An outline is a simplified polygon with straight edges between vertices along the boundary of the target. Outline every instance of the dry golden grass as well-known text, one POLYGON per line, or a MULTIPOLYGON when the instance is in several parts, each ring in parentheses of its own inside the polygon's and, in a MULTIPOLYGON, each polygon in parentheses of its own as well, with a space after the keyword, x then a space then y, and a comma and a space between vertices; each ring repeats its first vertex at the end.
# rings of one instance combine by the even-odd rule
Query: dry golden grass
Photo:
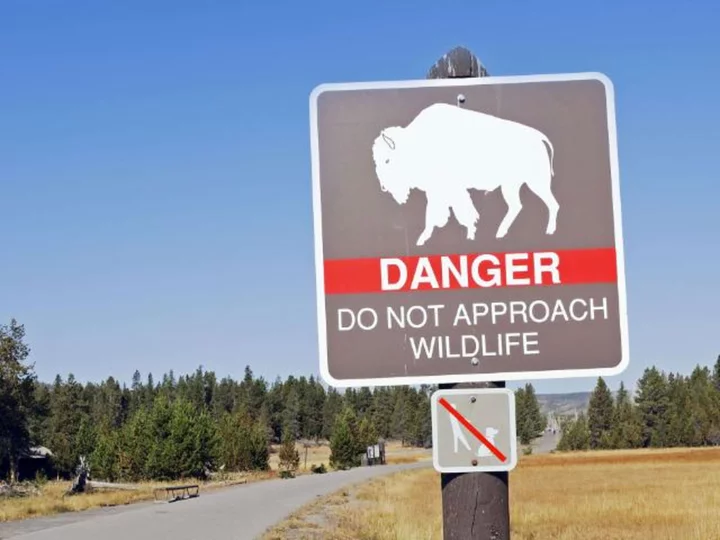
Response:
MULTIPOLYGON (((673 449, 540 455, 523 457, 510 478, 511 494, 511 526, 513 540, 620 540, 712 540, 720 538, 720 449, 673 449)), ((316 502, 313 510, 296 514, 291 535, 273 536, 274 530, 266 538, 308 538, 328 540, 362 539, 385 540, 417 540, 442 538, 439 475, 431 468, 380 478, 357 487, 342 506, 324 510, 321 502, 316 502), (322 514, 327 526, 319 530, 315 527, 302 528, 302 520, 311 520, 313 512, 322 514)))
MULTIPOLYGON (((307 471, 310 471, 311 467, 324 464, 326 468, 329 468, 330 449, 328 445, 321 445, 307 447, 307 471)), ((298 474, 305 472, 305 455, 306 449, 300 444, 296 444, 296 449, 299 453, 300 459, 298 474)), ((274 453, 270 455, 270 466, 272 470, 278 470, 279 460, 278 452, 281 446, 273 446, 274 453)))
MULTIPOLYGON (((394 441, 386 442, 386 463, 393 464, 410 463, 425 459, 430 459, 431 455, 429 450, 403 447, 400 442, 394 441)), ((305 467, 305 449, 302 445, 298 444, 296 448, 300 456, 300 462, 297 474, 303 474, 310 471, 312 466, 323 464, 329 471, 330 449, 328 445, 310 446, 307 450, 307 471, 305 467)), ((276 451, 270 456, 270 465, 273 470, 278 470, 279 457, 278 456, 279 446, 274 446, 272 450, 276 451)))
MULTIPOLYGON (((100 507, 124 505, 154 499, 153 488, 185 482, 165 483, 161 482, 136 484, 138 489, 133 491, 125 490, 110 491, 106 490, 96 490, 92 493, 73 496, 64 496, 65 491, 69 488, 70 482, 52 482, 44 485, 38 495, 14 498, 0 498, 0 522, 11 521, 66 512, 71 512, 100 507)), ((225 487, 242 482, 255 482, 277 477, 279 459, 276 452, 270 455, 271 472, 263 473, 230 473, 224 481, 200 482, 201 492, 225 487)), ((296 445, 300 456, 300 465, 297 475, 311 474, 311 466, 324 464, 329 471, 330 448, 326 445, 312 446, 307 449, 307 469, 305 469, 305 449, 300 445, 296 445)), ((387 463, 406 463, 429 458, 429 452, 403 448, 399 443, 391 442, 386 446, 387 463)))
POLYGON ((39 495, 16 498, 0 499, 0 522, 10 521, 32 517, 50 515, 65 512, 78 511, 96 507, 115 506, 153 499, 152 486, 141 486, 135 491, 101 491, 75 496, 63 496, 70 484, 69 482, 49 482, 42 487, 39 495))
POLYGON ((386 464, 391 465, 407 464, 422 461, 431 461, 431 455, 427 455, 415 454, 416 455, 398 456, 386 456, 386 464))
POLYGON ((591 540, 630 539, 705 540, 720 539, 720 456, 720 449, 675 449, 669 450, 618 452, 589 452, 572 455, 554 454, 534 457, 520 464, 518 472, 511 476, 512 520, 514 535, 517 539, 537 540, 547 538, 562 540, 580 538, 591 540))
MULTIPOLYGON (((38 494, 24 497, 0 498, 0 522, 12 521, 67 512, 81 511, 93 508, 125 505, 138 502, 154 500, 154 488, 185 483, 184 481, 174 482, 135 483, 136 490, 119 490, 95 489, 88 493, 71 496, 64 495, 72 483, 68 481, 51 481, 42 486, 38 494)), ((199 484, 201 492, 209 491, 243 483, 262 481, 277 476, 276 472, 272 471, 267 473, 229 474, 223 481, 191 482, 199 484)))

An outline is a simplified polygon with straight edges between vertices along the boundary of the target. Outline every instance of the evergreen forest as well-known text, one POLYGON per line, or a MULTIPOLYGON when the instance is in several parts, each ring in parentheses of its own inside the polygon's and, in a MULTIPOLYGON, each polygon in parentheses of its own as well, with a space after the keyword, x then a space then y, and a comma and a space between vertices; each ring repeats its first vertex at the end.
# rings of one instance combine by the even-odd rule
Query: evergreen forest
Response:
MULTIPOLYGON (((39 473, 52 477, 71 478, 82 455, 88 459, 94 478, 115 481, 171 480, 183 478, 205 478, 215 471, 267 471, 270 455, 279 444, 283 463, 298 464, 293 445, 299 442, 328 443, 332 449, 329 466, 338 469, 357 466, 366 446, 381 440, 396 440, 407 446, 429 447, 431 443, 430 386, 361 388, 342 391, 327 387, 313 376, 291 376, 271 381, 256 376, 248 365, 240 381, 200 367, 192 374, 176 375, 171 371, 158 377, 135 370, 128 385, 113 378, 82 384, 71 374, 57 375, 52 383, 37 380, 23 325, 12 319, 8 325, 0 325, 0 478, 22 479, 22 461, 35 449, 43 446, 52 452, 49 466, 39 473)), ((720 356, 713 370, 699 366, 688 376, 663 373, 652 367, 646 370, 633 397, 622 385, 614 396, 602 379, 598 379, 587 412, 561 420, 562 436, 557 450, 573 450, 712 445, 720 442, 720 356)), ((516 426, 520 444, 527 445, 544 432, 549 422, 541 412, 533 386, 529 382, 516 391, 516 426)))

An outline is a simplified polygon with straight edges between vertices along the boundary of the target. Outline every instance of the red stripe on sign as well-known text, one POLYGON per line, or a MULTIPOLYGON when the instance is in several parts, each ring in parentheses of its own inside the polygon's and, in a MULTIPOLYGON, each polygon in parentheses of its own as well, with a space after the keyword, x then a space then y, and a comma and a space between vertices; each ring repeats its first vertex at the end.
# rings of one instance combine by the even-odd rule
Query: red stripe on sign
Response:
POLYGON ((614 248, 600 248, 537 252, 457 254, 405 257, 394 257, 328 260, 324 261, 325 294, 346 294, 413 291, 444 290, 518 286, 541 286, 602 283, 617 282, 616 252, 614 248))

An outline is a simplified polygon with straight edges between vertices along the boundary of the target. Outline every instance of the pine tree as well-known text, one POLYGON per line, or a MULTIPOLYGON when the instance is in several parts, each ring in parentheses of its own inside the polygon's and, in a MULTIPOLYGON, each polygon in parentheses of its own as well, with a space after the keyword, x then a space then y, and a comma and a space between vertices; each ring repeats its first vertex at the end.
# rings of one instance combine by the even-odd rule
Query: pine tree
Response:
POLYGON ((312 376, 309 378, 309 390, 306 399, 306 426, 305 437, 317 440, 322 436, 323 422, 323 412, 325 401, 325 391, 321 384, 312 376))
POLYGON ((49 445, 53 453, 53 463, 60 476, 69 477, 74 473, 80 456, 77 446, 77 437, 84 411, 84 404, 82 398, 82 387, 75 379, 73 374, 69 374, 64 384, 60 376, 56 377, 51 400, 51 407, 50 438, 49 445))
POLYGON ((89 458, 92 475, 94 479, 114 482, 120 478, 119 463, 119 444, 120 432, 109 429, 104 429, 98 434, 96 446, 89 458))
POLYGON ((671 447, 690 446, 694 445, 695 433, 694 425, 691 420, 693 405, 688 382, 685 377, 678 374, 671 373, 668 377, 668 402, 667 417, 668 427, 667 434, 663 442, 663 446, 671 447))
POLYGON ((250 422, 248 417, 241 413, 233 413, 225 411, 221 416, 218 423, 218 429, 220 437, 219 460, 222 467, 224 465, 226 471, 230 472, 246 470, 249 468, 249 455, 243 451, 243 447, 250 434, 250 422))
MULTIPOLYGON (((145 469, 148 477, 159 480, 174 479, 174 466, 171 459, 169 439, 170 435, 170 425, 172 417, 172 412, 170 400, 168 393, 163 392, 158 395, 148 416, 147 436, 145 440, 149 447, 147 454, 145 469)), ((138 428, 139 433, 144 431, 138 428)))
POLYGON ((361 448, 365 448, 378 442, 378 436, 375 427, 367 416, 366 416, 361 419, 358 428, 358 446, 361 448))
POLYGON ((282 445, 279 451, 279 469, 282 476, 288 476, 293 477, 299 465, 300 458, 299 453, 296 448, 296 440, 293 434, 292 429, 288 427, 283 434, 283 440, 282 445))
POLYGON ((712 402, 711 406, 713 422, 708 435, 708 443, 715 446, 720 445, 720 356, 719 354, 713 368, 712 383, 714 391, 711 393, 712 397, 712 402))
POLYGON ((515 399, 515 411, 516 433, 522 444, 529 444, 524 442, 528 437, 523 432, 527 406, 526 407, 525 391, 523 387, 517 388, 514 395, 515 399))
POLYGON ((323 411, 323 427, 322 436, 328 440, 330 439, 335 430, 335 422, 343 408, 343 396, 338 391, 333 388, 330 388, 327 393, 323 411))
POLYGON ((359 417, 363 417, 368 413, 372 406, 373 397, 371 392, 369 388, 365 387, 361 387, 357 393, 355 408, 356 408, 356 413, 359 417))
POLYGON ((42 445, 48 443, 50 436, 50 412, 51 394, 48 385, 34 381, 34 394, 30 402, 30 407, 27 415, 28 427, 30 442, 33 445, 42 445))
POLYGON ((131 385, 131 390, 130 413, 134 412, 137 409, 142 406, 143 390, 142 378, 141 374, 139 370, 135 370, 132 378, 131 385))
POLYGON ((570 451, 587 450, 590 446, 590 431, 588 427, 587 419, 584 413, 580 413, 576 419, 566 422, 562 427, 562 435, 557 447, 558 451, 570 451))
POLYGON ((625 387, 623 382, 621 382, 618 391, 613 412, 613 418, 611 434, 611 447, 617 449, 625 449, 636 448, 640 446, 642 442, 642 427, 637 409, 633 406, 628 392, 625 387))
POLYGON ((282 422, 283 430, 289 430, 292 437, 295 441, 301 434, 301 400, 298 388, 290 388, 284 401, 285 407, 282 416, 282 422))
POLYGON ((219 449, 219 441, 215 427, 207 410, 198 408, 191 402, 181 399, 173 403, 170 426, 168 453, 170 457, 169 461, 171 468, 171 478, 206 478, 207 474, 215 468, 219 449))
POLYGON ((643 425, 643 447, 661 447, 665 446, 668 433, 668 411, 670 403, 668 389, 668 381, 666 376, 654 366, 645 370, 637 385, 637 396, 635 402, 640 412, 643 425))
POLYGON ((515 394, 516 406, 516 429, 518 438, 523 445, 529 444, 543 433, 547 423, 547 419, 542 415, 534 388, 531 383, 527 383, 524 388, 518 389, 515 394))
POLYGON ((94 409, 91 413, 95 422, 104 426, 110 426, 118 430, 129 417, 129 411, 124 410, 124 404, 122 390, 118 382, 111 376, 99 386, 94 399, 94 409))
POLYGON ((346 469, 360 465, 360 455, 364 452, 356 436, 357 430, 355 413, 350 406, 345 406, 335 423, 335 427, 330 442, 331 453, 330 460, 330 465, 336 469, 346 469))
POLYGON ((431 446, 432 435, 431 414, 430 400, 428 396, 423 393, 418 393, 418 403, 415 408, 413 417, 410 442, 415 446, 423 448, 427 448, 431 446))
POLYGON ((34 389, 35 377, 31 365, 26 363, 31 349, 25 342, 25 330, 23 325, 18 324, 13 318, 8 325, 0 326, 0 464, 5 460, 9 465, 9 475, 11 480, 16 480, 20 456, 29 448, 31 442, 30 419, 34 404, 34 389))
POLYGON ((150 408, 154 400, 156 391, 153 377, 152 373, 148 373, 147 382, 143 389, 142 396, 142 405, 146 408, 150 408))
POLYGON ((415 419, 416 400, 414 399, 416 395, 413 389, 406 387, 398 387, 394 389, 395 397, 394 406, 391 418, 391 437, 401 441, 403 445, 410 444, 413 437, 413 423, 415 419))
MULTIPOLYGON (((154 415, 143 409, 138 409, 120 430, 121 435, 118 440, 110 441, 103 441, 109 449, 112 443, 118 455, 118 462, 116 467, 111 467, 120 478, 129 481, 137 481, 156 478, 171 477, 165 454, 167 446, 167 436, 158 437, 159 430, 157 425, 153 423, 158 421, 159 415, 154 415)), ((96 457, 97 461, 102 458, 96 457)))
POLYGON ((249 470, 260 471, 266 471, 270 469, 269 460, 269 448, 267 436, 267 427, 259 421, 253 424, 248 442, 249 470))
POLYGON ((88 459, 93 452, 97 443, 97 432, 88 415, 83 415, 79 427, 75 442, 75 446, 78 456, 84 456, 88 459))
POLYGON ((715 405, 716 405, 714 386, 711 371, 706 367, 696 366, 688 380, 688 384, 690 391, 691 400, 690 405, 690 423, 693 427, 693 435, 692 446, 703 446, 709 444, 713 427, 717 421, 715 405))
POLYGON ((591 449, 611 448, 612 442, 611 432, 613 421, 614 406, 612 394, 602 377, 599 377, 595 388, 591 396, 588 409, 588 426, 590 434, 589 443, 591 449))
POLYGON ((389 389, 381 387, 375 389, 373 396, 373 404, 371 407, 371 413, 372 423, 376 430, 379 437, 386 439, 391 438, 391 428, 393 408, 393 401, 391 392, 389 389))

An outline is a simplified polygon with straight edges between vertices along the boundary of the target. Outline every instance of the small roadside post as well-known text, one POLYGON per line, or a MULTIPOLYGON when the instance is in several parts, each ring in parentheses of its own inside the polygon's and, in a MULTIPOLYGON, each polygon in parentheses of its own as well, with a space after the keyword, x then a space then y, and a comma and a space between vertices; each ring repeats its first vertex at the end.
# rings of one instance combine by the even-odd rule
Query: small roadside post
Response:
POLYGON ((613 84, 600 72, 491 77, 470 50, 456 47, 433 65, 423 80, 319 84, 310 94, 310 130, 319 362, 321 376, 329 386, 346 387, 430 384, 441 387, 432 397, 434 466, 441 474, 444 540, 502 540, 510 538, 508 476, 516 460, 514 397, 503 381, 612 376, 623 372, 629 364, 627 308, 613 84))

